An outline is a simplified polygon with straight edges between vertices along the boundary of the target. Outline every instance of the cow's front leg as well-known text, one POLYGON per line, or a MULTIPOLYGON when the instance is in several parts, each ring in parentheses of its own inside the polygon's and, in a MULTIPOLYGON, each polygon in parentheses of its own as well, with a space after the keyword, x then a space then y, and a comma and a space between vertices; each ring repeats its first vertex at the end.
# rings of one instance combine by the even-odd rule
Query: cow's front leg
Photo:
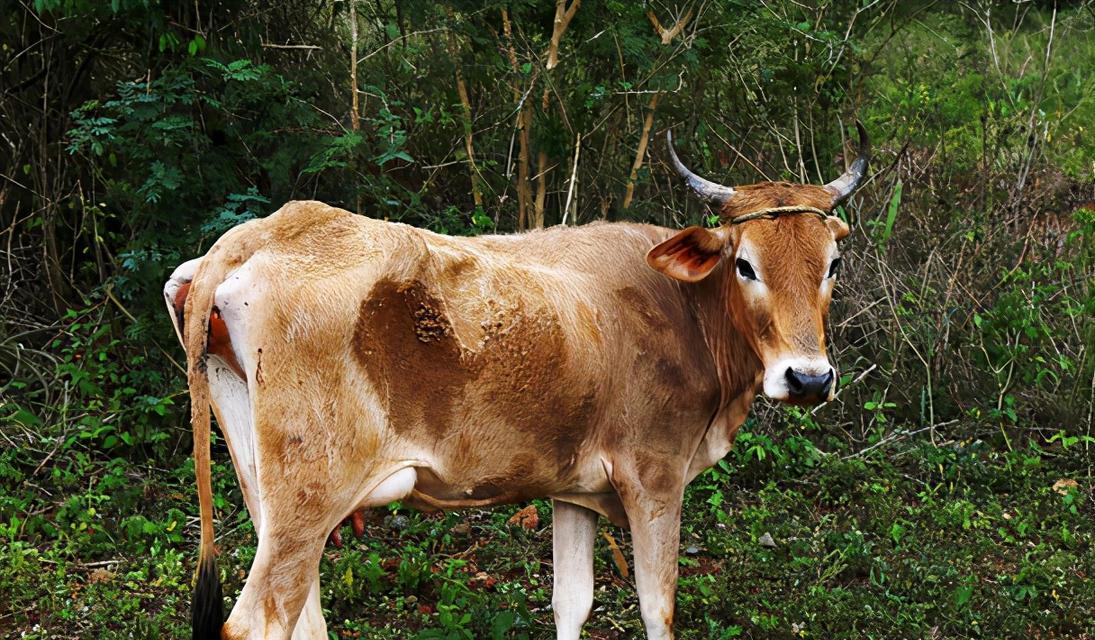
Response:
POLYGON ((632 534, 636 584, 643 622, 650 640, 672 640, 677 581, 681 510, 683 495, 683 471, 667 461, 664 467, 652 465, 613 476, 613 480, 625 509, 632 534))
POLYGON ((553 551, 554 581, 552 602, 558 640, 577 640, 592 608, 594 586, 593 557, 597 518, 597 513, 583 507, 558 500, 553 500, 553 551))
POLYGON ((680 529, 680 500, 675 506, 648 520, 642 521, 629 515, 629 520, 632 524, 632 535, 636 582, 642 616, 649 640, 673 640, 672 630, 678 574, 678 553, 680 529))

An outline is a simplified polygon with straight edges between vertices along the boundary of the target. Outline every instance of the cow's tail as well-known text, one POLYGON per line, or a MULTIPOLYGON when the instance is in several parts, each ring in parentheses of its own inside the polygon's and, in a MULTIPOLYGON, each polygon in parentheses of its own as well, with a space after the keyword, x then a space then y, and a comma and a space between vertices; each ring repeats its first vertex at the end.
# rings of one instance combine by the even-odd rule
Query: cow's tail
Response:
POLYGON ((187 354, 187 373, 191 402, 194 462, 200 510, 200 550, 192 606, 192 636, 194 640, 219 639, 224 619, 222 592, 215 556, 210 457, 210 391, 206 359, 210 320, 217 286, 226 279, 229 273, 249 258, 261 246, 261 221, 256 221, 236 228, 224 235, 203 258, 195 274, 186 297, 184 316, 185 325, 184 338, 187 354))

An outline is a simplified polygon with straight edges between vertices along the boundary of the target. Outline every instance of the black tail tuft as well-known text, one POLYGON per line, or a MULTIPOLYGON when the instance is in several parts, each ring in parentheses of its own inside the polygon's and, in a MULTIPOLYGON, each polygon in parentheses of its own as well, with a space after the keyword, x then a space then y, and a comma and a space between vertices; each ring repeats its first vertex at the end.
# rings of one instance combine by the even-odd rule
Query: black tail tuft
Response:
POLYGON ((192 640, 220 640, 224 617, 222 592, 220 580, 215 561, 212 557, 202 558, 193 595, 192 610, 192 640))

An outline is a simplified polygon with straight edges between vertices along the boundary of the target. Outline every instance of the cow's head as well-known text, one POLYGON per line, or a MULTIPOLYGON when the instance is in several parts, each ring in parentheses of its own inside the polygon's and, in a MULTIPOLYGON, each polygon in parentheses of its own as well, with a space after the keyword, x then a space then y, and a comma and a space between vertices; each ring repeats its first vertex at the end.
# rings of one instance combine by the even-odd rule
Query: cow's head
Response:
POLYGON ((848 225, 830 212, 854 191, 866 172, 869 142, 865 129, 857 123, 860 137, 859 155, 841 177, 823 186, 782 183, 765 183, 733 188, 706 181, 683 165, 673 149, 671 136, 667 136, 672 163, 697 194, 714 204, 723 220, 718 228, 689 227, 651 249, 646 258, 651 267, 677 280, 693 283, 706 278, 721 262, 727 311, 736 329, 745 337, 764 367, 763 392, 771 398, 795 404, 815 404, 830 399, 835 391, 836 372, 827 357, 824 326, 840 261, 837 242, 849 234, 848 225))

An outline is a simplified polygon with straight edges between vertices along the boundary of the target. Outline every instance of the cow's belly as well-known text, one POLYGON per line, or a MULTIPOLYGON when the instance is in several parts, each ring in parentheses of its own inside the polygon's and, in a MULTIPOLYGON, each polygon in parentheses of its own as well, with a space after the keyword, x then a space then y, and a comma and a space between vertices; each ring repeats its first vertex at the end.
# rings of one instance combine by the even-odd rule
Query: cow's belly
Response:
MULTIPOLYGON (((479 423, 447 438, 421 444, 410 457, 417 460, 418 476, 414 491, 421 507, 452 508, 505 504, 569 493, 598 493, 611 491, 600 453, 594 443, 583 447, 580 439, 566 447, 548 442, 549 427, 539 434, 527 432, 502 423, 492 425, 479 423)), ((575 432, 587 433, 587 425, 575 425, 575 432)))
POLYGON ((618 526, 627 526, 627 520, 620 502, 608 478, 607 457, 599 451, 592 450, 565 468, 554 467, 543 451, 526 451, 496 457, 493 464, 486 460, 481 464, 469 465, 466 460, 448 459, 441 450, 420 456, 416 469, 417 474, 414 489, 404 502, 417 509, 428 511, 478 507, 489 507, 521 502, 536 498, 552 498, 583 506, 601 514, 618 526))

